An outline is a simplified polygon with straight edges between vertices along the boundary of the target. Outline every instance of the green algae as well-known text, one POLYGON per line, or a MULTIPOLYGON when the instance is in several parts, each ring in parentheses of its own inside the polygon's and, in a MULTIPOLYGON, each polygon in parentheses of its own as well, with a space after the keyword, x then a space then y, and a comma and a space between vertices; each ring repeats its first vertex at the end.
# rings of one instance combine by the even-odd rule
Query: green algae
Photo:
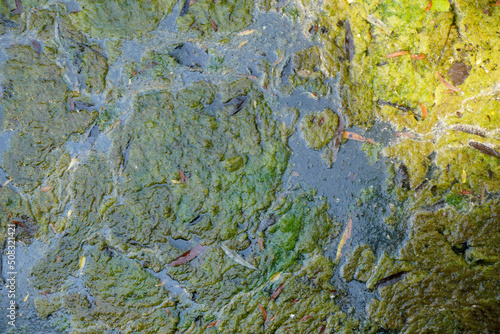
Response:
POLYGON ((409 271, 403 280, 383 288, 379 288, 380 300, 374 300, 369 307, 370 316, 386 328, 398 329, 405 333, 411 333, 418 329, 430 332, 449 330, 450 326, 456 330, 468 332, 480 330, 491 331, 498 327, 498 303, 481 295, 484 288, 492 295, 498 294, 498 278, 495 273, 498 269, 498 258, 492 255, 500 241, 498 233, 493 229, 498 213, 498 202, 491 202, 472 210, 467 214, 460 213, 452 209, 443 209, 435 213, 423 213, 414 215, 412 230, 409 240, 403 247, 393 263, 389 265, 386 274, 402 270, 409 271), (393 317, 383 316, 390 313, 393 317))
POLYGON ((329 109, 325 109, 324 111, 312 114, 306 115, 301 122, 301 130, 308 146, 314 149, 319 149, 323 148, 332 140, 339 123, 338 116, 336 113, 329 109))
MULTIPOLYGON (((340 74, 342 113, 348 124, 369 127, 375 118, 390 122, 394 129, 414 134, 414 138, 394 139, 380 152, 406 166, 412 191, 402 187, 394 167, 390 171, 389 191, 395 199, 391 216, 385 219, 394 226, 407 219, 411 222, 410 235, 399 254, 382 253, 378 258, 367 245, 357 247, 340 272, 344 279, 365 282, 368 289, 377 289, 380 296, 369 304, 369 322, 363 322, 340 310, 336 289, 330 281, 336 268, 323 253, 340 228, 328 213, 331 209, 323 199, 318 201, 314 192, 276 198, 289 157, 287 141, 291 133, 284 122, 278 129, 267 96, 250 80, 197 82, 186 87, 168 76, 181 67, 166 50, 151 52, 126 68, 134 102, 130 117, 124 117, 117 102, 125 96, 119 89, 108 91, 115 79, 107 78, 108 65, 119 59, 122 44, 118 39, 91 44, 79 29, 93 37, 136 38, 153 29, 170 10, 172 2, 155 12, 134 2, 121 2, 113 13, 120 15, 143 8, 130 25, 121 19, 107 23, 102 14, 113 3, 85 5, 80 13, 70 14, 78 30, 69 21, 64 10, 28 12, 27 27, 44 44, 41 56, 26 46, 15 46, 14 58, 4 64, 4 129, 16 129, 2 163, 7 175, 29 196, 26 202, 8 186, 1 189, 2 208, 16 215, 33 215, 43 240, 57 239, 31 273, 36 289, 54 294, 37 298, 34 304, 41 317, 53 316, 62 330, 100 333, 112 328, 125 332, 278 332, 341 332, 374 333, 381 327, 407 333, 420 332, 495 330, 498 304, 480 295, 485 288, 496 293, 499 258, 495 250, 499 243, 494 225, 499 203, 483 201, 498 192, 499 160, 467 145, 473 140, 498 148, 498 73, 492 60, 498 53, 493 26, 499 11, 479 18, 477 11, 492 10, 492 4, 456 1, 450 9, 436 0, 430 12, 423 11, 428 2, 400 3, 329 1, 321 14, 307 2, 288 5, 282 11, 300 24, 319 14, 317 38, 325 44, 302 50, 292 57, 293 72, 277 91, 286 96, 297 89, 323 97, 330 94, 324 79, 340 74), (97 120, 98 128, 112 139, 110 156, 93 151, 80 155, 76 165, 69 169, 72 157, 61 148, 68 140, 83 143, 82 134, 97 120), (464 93, 450 94, 436 78, 437 71, 449 82, 448 68, 459 60, 471 66, 470 74, 460 86, 464 93), (104 93, 106 102, 98 114, 69 108, 68 98, 89 103, 91 95, 104 93), (174 268, 166 265, 188 248, 200 242, 207 248, 191 262, 174 268), (254 272, 230 260, 220 247, 222 241, 262 271, 254 272), (151 273, 164 271, 184 289, 186 296, 175 295, 151 273), (63 63, 70 58, 77 66, 79 86, 68 88, 66 80, 70 68, 63 63), (426 55, 424 60, 413 60, 408 55, 386 59, 388 53, 403 50, 426 55), (261 218, 274 213, 279 219, 265 231, 256 230, 261 218), (68 291, 74 285, 68 275, 81 280, 89 296, 68 291), (458 126, 482 127, 485 137, 454 129, 458 126), (378 281, 405 272, 403 279, 383 287, 378 281), (268 300, 281 282, 285 288, 275 301, 268 300), (32 105, 45 112, 39 119, 28 112, 32 105), (236 114, 234 100, 243 97, 247 100, 236 114), (354 52, 345 50, 346 35, 353 40, 354 52), (422 102, 430 113, 425 120, 418 105, 422 102), (264 322, 258 304, 266 308, 269 321, 264 322), (87 265, 79 271, 78 261, 85 254, 87 265), (26 68, 28 75, 28 81, 18 79, 26 68), (218 320, 216 328, 206 329, 206 324, 218 320), (258 250, 257 235, 263 242, 264 250, 258 250), (281 271, 278 281, 268 280, 281 271), (56 21, 61 35, 54 35, 56 21), (345 33, 348 21, 352 35, 345 33)), ((180 30, 204 37, 226 35, 245 28, 252 21, 253 3, 197 1, 177 21, 180 30), (216 33, 209 19, 218 24, 216 33)), ((339 119, 333 111, 322 111, 324 133, 303 124, 302 131, 310 148, 321 149, 331 141, 339 119)), ((227 72, 222 58, 214 57, 209 72, 227 72)), ((375 161, 382 146, 365 143, 363 149, 375 161)), ((368 187, 359 200, 361 209, 376 198, 368 187)), ((279 69, 269 67, 264 73, 275 77, 279 69)))
POLYGON ((84 111, 69 111, 66 102, 69 92, 63 79, 61 69, 44 55, 40 55, 30 48, 25 46, 18 46, 10 49, 9 53, 13 58, 5 63, 2 69, 3 76, 9 78, 4 84, 6 91, 3 101, 5 115, 2 121, 4 129, 20 130, 11 140, 12 149, 6 152, 3 157, 3 164, 5 169, 13 178, 14 184, 35 186, 40 184, 45 175, 49 175, 51 170, 50 166, 58 160, 56 152, 72 134, 82 134, 97 115, 84 111), (34 64, 28 67, 24 64, 34 64))
POLYGON ((160 20, 164 18, 171 10, 175 2, 170 0, 154 0, 146 1, 126 0, 104 1, 91 1, 85 0, 81 2, 81 10, 71 15, 71 19, 76 27, 95 38, 111 37, 129 39, 139 37, 156 28, 160 20))
POLYGON ((250 24, 253 17, 252 13, 254 4, 253 1, 222 0, 215 3, 210 0, 197 0, 189 7, 186 15, 179 15, 176 21, 179 31, 189 31, 196 34, 200 39, 215 34, 229 34, 243 29, 250 24))

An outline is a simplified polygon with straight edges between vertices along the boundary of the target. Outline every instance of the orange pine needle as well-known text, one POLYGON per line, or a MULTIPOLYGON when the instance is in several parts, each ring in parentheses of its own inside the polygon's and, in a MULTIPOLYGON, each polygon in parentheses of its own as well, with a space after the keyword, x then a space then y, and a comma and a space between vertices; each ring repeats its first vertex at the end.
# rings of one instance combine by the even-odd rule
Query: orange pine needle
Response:
POLYGON ((426 107, 421 103, 419 103, 421 110, 423 119, 425 119, 427 117, 428 113, 426 107))
POLYGON ((458 88, 445 81, 438 71, 437 74, 438 78, 443 85, 451 90, 455 92, 460 92, 462 91, 458 88))
POLYGON ((432 6, 432 0, 430 0, 428 5, 427 6, 424 11, 426 12, 430 10, 432 6))
POLYGON ((167 308, 165 308, 165 310, 169 317, 170 315, 171 317, 171 313, 170 310, 167 308))
POLYGON ((388 55, 386 55, 387 58, 391 58, 401 56, 409 53, 409 51, 398 51, 393 53, 392 53, 388 55))
POLYGON ((25 228, 26 228, 28 227, 21 222, 19 221, 13 221, 10 223, 17 224, 18 224, 25 228))
POLYGON ((426 55, 424 54, 420 54, 418 55, 411 55, 409 56, 413 59, 419 60, 422 60, 426 58, 426 55))

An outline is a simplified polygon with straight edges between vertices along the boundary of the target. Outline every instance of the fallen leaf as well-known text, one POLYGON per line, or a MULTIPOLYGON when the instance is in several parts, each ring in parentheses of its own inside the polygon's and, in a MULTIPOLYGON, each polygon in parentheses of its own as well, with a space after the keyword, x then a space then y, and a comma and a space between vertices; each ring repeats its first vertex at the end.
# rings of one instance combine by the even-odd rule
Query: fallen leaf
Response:
POLYGON ((217 32, 218 28, 216 23, 210 18, 211 24, 214 31, 217 32))
POLYGON ((311 315, 307 315, 303 317, 300 319, 300 322, 304 322, 308 320, 313 316, 311 315))
POLYGON ((324 332, 326 329, 326 325, 322 325, 322 326, 319 331, 318 334, 320 334, 324 333, 324 332))
POLYGON ((302 94, 301 92, 301 96, 303 94, 307 94, 309 98, 311 98, 315 100, 318 100, 318 98, 316 93, 308 92, 303 92, 302 94))
POLYGON ((480 151, 485 154, 499 158, 500 158, 500 152, 497 151, 493 148, 489 146, 482 143, 471 141, 473 142, 469 142, 469 145, 474 148, 480 151))
POLYGON ((445 81, 438 71, 437 74, 438 78, 443 85, 448 88, 454 92, 460 92, 462 91, 458 88, 445 81))
POLYGON ((241 42, 238 47, 239 48, 240 48, 245 45, 248 41, 244 40, 246 41, 241 42))
POLYGON ((56 228, 54 224, 53 223, 49 223, 49 225, 54 232, 55 233, 57 234, 58 233, 56 228))
POLYGON ((264 323, 267 319, 267 313, 264 307, 262 307, 259 303, 258 307, 259 306, 261 312, 264 319, 264 323))
POLYGON ((198 244, 190 250, 184 253, 178 257, 168 264, 168 266, 176 266, 184 264, 192 260, 198 256, 205 248, 206 247, 199 244, 198 244))
POLYGON ((341 252, 343 247, 348 239, 351 237, 352 223, 352 219, 349 219, 349 221, 344 231, 340 242, 337 250, 336 259, 335 261, 338 261, 340 258, 342 254, 341 252))
POLYGON ((408 132, 396 132, 395 135, 399 138, 410 138, 412 139, 417 137, 413 134, 408 132))
POLYGON ((460 194, 465 195, 471 195, 472 193, 472 191, 468 190, 464 190, 460 191, 460 194))
POLYGON ((165 310, 169 317, 170 315, 171 317, 171 313, 170 310, 167 308, 165 308, 165 310))
POLYGON ((217 326, 218 322, 218 320, 212 322, 208 324, 207 324, 206 328, 209 328, 217 326))
POLYGON ((79 261, 79 268, 81 271, 84 267, 86 263, 86 257, 84 256, 82 256, 79 261))
POLYGON ((495 7, 496 6, 500 5, 500 0, 499 0, 495 3, 495 7))
POLYGON ((42 192, 46 192, 51 190, 52 188, 52 186, 43 186, 45 187, 41 187, 40 190, 42 192))
POLYGON ((240 264, 248 268, 255 270, 257 270, 257 268, 249 263, 245 260, 238 254, 235 251, 231 250, 224 245, 222 243, 221 247, 227 256, 229 257, 239 264, 240 264))
POLYGON ((61 256, 58 255, 56 259, 56 262, 60 262, 61 260, 61 256))
POLYGON ((43 49, 39 42, 37 40, 31 39, 30 38, 30 43, 33 49, 40 55, 43 53, 43 49))
POLYGON ((261 250, 264 250, 265 249, 264 246, 262 239, 259 237, 258 238, 258 244, 261 250))
POLYGON ((29 294, 28 292, 27 295, 24 297, 23 302, 26 302, 28 300, 29 294))
POLYGON ((66 171, 69 171, 78 161, 77 157, 74 157, 70 162, 70 163, 66 171))
POLYGON ((390 54, 386 55, 386 58, 391 58, 401 56, 409 53, 409 51, 396 51, 398 52, 394 52, 390 54))
POLYGON ((187 179, 184 173, 181 169, 179 169, 180 179, 182 183, 186 183, 187 179))
POLYGON ((13 179, 9 179, 5 181, 2 185, 2 187, 4 187, 8 185, 12 180, 13 179))
POLYGON ((277 281, 280 277, 281 276, 281 272, 278 272, 278 273, 274 275, 270 278, 269 283, 271 283, 277 281))
POLYGON ((423 119, 425 119, 427 117, 428 113, 426 107, 421 103, 419 103, 421 110, 423 119))
POLYGON ((422 54, 418 55, 410 55, 411 58, 417 60, 422 60, 426 58, 426 55, 425 54, 422 54))
POLYGON ((69 97, 68 99, 68 103, 71 111, 74 111, 76 106, 75 107, 75 103, 72 97, 69 97))
POLYGON ((237 34, 239 36, 246 36, 251 34, 255 32, 257 30, 255 29, 250 29, 242 31, 237 34))
POLYGON ((173 180, 169 180, 173 183, 176 184, 180 184, 181 182, 177 180, 171 179, 173 180))
POLYGON ((467 174, 464 168, 462 171, 461 182, 464 183, 465 183, 467 178, 467 174))
POLYGON ((275 319, 274 315, 269 321, 270 322, 274 321, 275 319))
POLYGON ((284 286, 284 283, 283 283, 281 284, 280 284, 276 290, 275 290, 270 299, 272 301, 278 298, 278 297, 282 291, 284 286))
POLYGON ((238 75, 239 77, 243 77, 247 78, 251 80, 257 80, 257 76, 251 75, 238 75))
POLYGON ((432 6, 432 0, 430 0, 428 5, 427 6, 424 11, 426 12, 430 10, 432 6))
POLYGON ((25 228, 26 228, 28 227, 21 222, 19 221, 12 221, 11 223, 20 225, 25 228))
POLYGON ((355 140, 362 142, 368 142, 372 144, 377 144, 372 139, 363 137, 357 134, 352 132, 344 131, 343 134, 343 138, 345 138, 355 140))

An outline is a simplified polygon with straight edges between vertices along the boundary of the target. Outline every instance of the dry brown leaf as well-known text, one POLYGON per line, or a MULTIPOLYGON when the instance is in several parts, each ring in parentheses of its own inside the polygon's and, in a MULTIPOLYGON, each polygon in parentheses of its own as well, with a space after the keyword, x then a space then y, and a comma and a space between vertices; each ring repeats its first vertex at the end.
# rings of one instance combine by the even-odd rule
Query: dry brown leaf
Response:
POLYGON ((264 323, 267 319, 267 313, 264 307, 262 307, 259 303, 258 307, 259 306, 261 312, 264 319, 264 323))
POLYGON ((421 110, 423 119, 425 119, 426 118, 428 114, 427 109, 422 103, 419 103, 421 110))
POLYGON ((212 27, 215 32, 217 32, 218 28, 216 23, 210 18, 210 20, 212 27))
POLYGON ((368 142, 372 144, 377 144, 372 139, 363 137, 357 134, 352 132, 344 131, 343 134, 343 138, 345 138, 355 140, 362 142, 368 142))
POLYGON ((410 57, 413 59, 418 60, 422 60, 426 58, 426 55, 424 54, 420 54, 418 55, 411 55, 410 57))
POLYGON ((52 188, 52 186, 43 186, 45 187, 41 187, 40 190, 42 192, 47 192, 51 190, 52 188))
POLYGON ((182 183, 186 183, 187 179, 184 173, 181 169, 179 169, 180 179, 182 183))
POLYGON ((255 32, 257 30, 255 29, 250 29, 242 31, 237 34, 239 36, 244 36, 249 35, 255 32))
POLYGON ((409 51, 396 51, 398 52, 394 52, 385 56, 388 58, 391 58, 401 56, 409 53, 409 51))
POLYGON ((261 250, 264 250, 265 249, 264 246, 262 239, 259 237, 258 238, 258 244, 261 250))
POLYGON ((451 90, 455 92, 460 92, 462 91, 458 88, 452 85, 443 79, 443 78, 438 71, 437 74, 438 78, 443 85, 451 90))
POLYGON ((278 297, 282 291, 284 286, 284 283, 283 283, 281 284, 280 284, 276 290, 275 290, 270 299, 272 301, 278 298, 278 297))
POLYGON ((199 244, 198 245, 194 247, 190 250, 184 253, 178 257, 168 264, 168 266, 176 266, 184 264, 192 260, 198 256, 205 248, 206 247, 199 244))
POLYGON ((217 326, 218 322, 218 320, 212 322, 208 324, 207 324, 206 328, 209 328, 217 326))
POLYGON ((432 0, 430 0, 428 5, 427 6, 424 11, 426 12, 430 10, 432 6, 432 0))
POLYGON ((307 315, 303 317, 299 320, 302 322, 304 322, 308 320, 313 316, 311 315, 307 315))
POLYGON ((344 231, 340 242, 338 248, 336 256, 336 260, 337 262, 340 258, 342 254, 341 252, 343 247, 348 239, 351 237, 352 223, 352 219, 349 219, 349 221, 344 231))

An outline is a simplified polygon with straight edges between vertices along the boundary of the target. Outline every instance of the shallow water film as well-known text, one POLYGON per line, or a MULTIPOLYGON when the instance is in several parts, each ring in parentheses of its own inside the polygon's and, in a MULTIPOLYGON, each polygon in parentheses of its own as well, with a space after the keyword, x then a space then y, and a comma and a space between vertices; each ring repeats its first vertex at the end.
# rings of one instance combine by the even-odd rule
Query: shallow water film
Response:
POLYGON ((301 0, 107 0, 107 1, 0 0, 0 239, 1 251, 0 333, 17 333, 500 333, 500 1, 424 0, 411 1, 301 0))

